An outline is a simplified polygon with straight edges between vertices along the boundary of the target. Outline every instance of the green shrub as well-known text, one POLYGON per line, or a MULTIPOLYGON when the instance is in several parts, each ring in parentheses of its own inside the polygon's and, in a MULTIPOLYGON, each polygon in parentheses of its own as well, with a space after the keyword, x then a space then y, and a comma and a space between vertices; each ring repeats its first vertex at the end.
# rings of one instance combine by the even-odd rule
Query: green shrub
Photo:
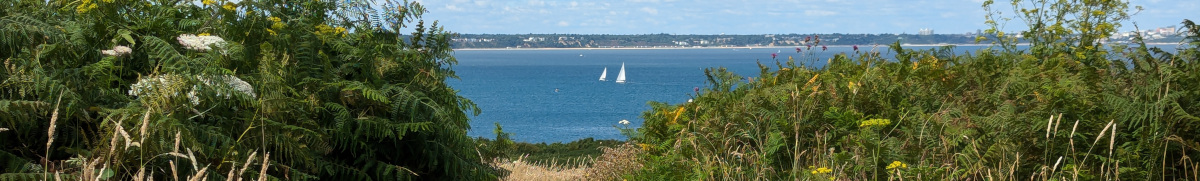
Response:
MULTIPOLYGON (((810 67, 813 57, 802 56, 799 66, 794 59, 776 60, 774 71, 762 64, 760 76, 743 78, 721 68, 705 69, 709 86, 698 93, 694 102, 671 105, 655 102, 642 116, 646 121, 635 141, 644 144, 643 170, 634 176, 639 180, 790 180, 800 178, 812 180, 877 180, 890 179, 949 180, 1101 179, 1166 180, 1191 178, 1200 163, 1189 158, 1200 156, 1196 138, 1200 137, 1200 73, 1198 34, 1192 34, 1176 54, 1143 45, 1127 48, 1120 45, 1105 45, 1095 42, 1114 30, 1051 31, 1035 25, 1024 37, 1036 37, 1029 50, 1015 49, 1017 40, 998 34, 997 46, 967 53, 956 53, 952 46, 922 50, 904 49, 898 42, 890 46, 894 61, 881 56, 882 51, 840 54, 828 59, 824 67, 810 67)), ((1113 25, 1124 19, 1125 3, 1112 1, 1073 4, 1065 1, 1050 1, 1049 9, 1038 9, 1070 15, 1104 11, 1113 16, 1071 22, 1068 16, 1050 16, 1030 22, 1060 21, 1074 23, 1070 28, 1080 29, 1097 24, 1113 25)), ((1183 25, 1192 33, 1199 30, 1188 20, 1183 25)))
POLYGON ((420 19, 425 9, 417 3, 387 1, 372 7, 368 1, 347 1, 213 0, 191 1, 165 0, 135 1, 92 0, 72 1, 13 0, 0 2, 0 54, 4 66, 0 76, 0 128, 9 129, 0 133, 0 169, 9 173, 0 178, 19 178, 21 173, 61 173, 86 178, 95 177, 118 179, 201 177, 223 180, 227 177, 285 179, 420 180, 451 180, 494 179, 499 170, 482 162, 467 134, 467 112, 479 113, 472 102, 456 94, 444 81, 455 77, 449 39, 453 34, 420 19))

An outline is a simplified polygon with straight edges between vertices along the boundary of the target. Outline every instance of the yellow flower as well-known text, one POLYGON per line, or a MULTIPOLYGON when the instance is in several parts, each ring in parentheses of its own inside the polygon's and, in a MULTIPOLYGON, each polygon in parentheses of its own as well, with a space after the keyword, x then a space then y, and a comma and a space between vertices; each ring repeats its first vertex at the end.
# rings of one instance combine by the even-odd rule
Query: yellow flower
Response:
POLYGON ((234 4, 231 2, 227 2, 221 7, 226 10, 232 11, 236 10, 236 4, 234 4))
POLYGON ((985 40, 987 40, 987 38, 983 36, 978 36, 975 38, 975 42, 977 43, 981 42, 985 40))
POLYGON ((894 161, 885 168, 887 169, 894 169, 907 168, 907 164, 903 163, 899 161, 894 161))
POLYGON ((211 5, 217 3, 213 0, 203 0, 202 3, 204 5, 211 5))
POLYGON ((860 123, 860 127, 879 126, 885 126, 890 124, 892 122, 888 119, 869 119, 871 120, 867 120, 860 123))
POLYGON ((207 33, 202 33, 198 34, 198 36, 208 36, 211 34, 207 33))
POLYGON ((77 13, 86 13, 98 7, 98 5, 90 0, 81 0, 81 4, 78 6, 76 8, 77 13))
POLYGON ((116 0, 101 0, 106 3, 111 3, 115 1, 116 0))
POLYGON ((285 27, 286 25, 285 23, 279 22, 275 22, 277 23, 272 23, 274 24, 270 27, 273 29, 281 29, 285 27))
POLYGON ((832 170, 826 167, 820 167, 810 172, 810 173, 815 174, 820 174, 831 173, 832 171, 832 170))
POLYGON ((266 30, 269 34, 273 36, 277 35, 278 34, 274 31, 270 29, 266 29, 266 30))
POLYGON ((645 151, 650 151, 650 150, 652 147, 652 145, 641 143, 637 144, 639 146, 645 151))
POLYGON ((919 63, 918 61, 914 61, 913 64, 912 69, 914 70, 918 68, 919 63))
POLYGON ((277 17, 273 17, 274 16, 266 18, 270 21, 275 22, 280 22, 281 20, 281 19, 277 17))

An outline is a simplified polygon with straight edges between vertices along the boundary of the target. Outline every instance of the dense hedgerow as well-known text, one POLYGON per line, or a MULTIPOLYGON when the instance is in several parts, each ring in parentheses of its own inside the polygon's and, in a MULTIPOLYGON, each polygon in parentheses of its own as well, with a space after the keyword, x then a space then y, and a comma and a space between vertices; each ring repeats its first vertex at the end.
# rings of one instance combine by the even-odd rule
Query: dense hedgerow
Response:
POLYGON ((1161 180, 1196 179, 1200 144, 1200 73, 1200 27, 1185 19, 1184 27, 1190 34, 1174 53, 1141 44, 1127 45, 1099 43, 1123 17, 1110 17, 1103 14, 1124 16, 1125 3, 1117 1, 1054 2, 1016 2, 1012 3, 1046 3, 1045 9, 1034 10, 1015 8, 1026 13, 1020 16, 1034 27, 1023 35, 1029 48, 1018 48, 1014 37, 992 30, 997 46, 963 54, 949 47, 920 50, 905 49, 896 42, 886 52, 874 51, 839 54, 825 61, 800 54, 800 61, 789 57, 770 66, 761 64, 761 76, 743 78, 718 67, 705 70, 709 86, 696 93, 694 102, 671 105, 656 102, 641 116, 647 120, 634 139, 646 152, 641 156, 645 166, 639 173, 628 176, 638 180, 882 180, 886 179, 923 180, 1047 180, 1051 179, 1086 180, 1161 180), (812 61, 827 62, 823 67, 810 67, 812 61), (1070 21, 1064 17, 1079 17, 1087 20, 1070 21))
POLYGON ((502 172, 482 160, 468 135, 467 113, 478 113, 478 109, 446 84, 445 79, 457 77, 450 68, 456 63, 449 42, 452 34, 420 20, 425 9, 417 3, 327 0, 297 1, 269 0, 158 0, 136 1, 92 0, 5 0, 0 5, 0 125, 0 180, 21 179, 39 180, 48 177, 121 180, 206 178, 210 180, 242 179, 327 180, 463 180, 494 179, 502 172))

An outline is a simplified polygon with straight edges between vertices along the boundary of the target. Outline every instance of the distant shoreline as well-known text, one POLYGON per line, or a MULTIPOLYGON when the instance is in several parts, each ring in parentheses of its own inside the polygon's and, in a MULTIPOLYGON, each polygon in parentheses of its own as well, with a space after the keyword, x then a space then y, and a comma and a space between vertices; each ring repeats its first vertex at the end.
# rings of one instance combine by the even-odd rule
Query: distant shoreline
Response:
MULTIPOLYGON (((506 51, 511 50, 515 51, 524 50, 663 50, 686 49, 743 49, 764 48, 768 49, 787 48, 796 48, 801 46, 732 46, 728 47, 631 47, 609 48, 463 48, 453 49, 456 51, 506 51)), ((952 45, 955 46, 989 46, 994 44, 902 44, 903 47, 935 47, 952 45)), ((1147 45, 1178 45, 1178 43, 1144 43, 1147 45)), ((826 45, 829 47, 851 47, 855 45, 826 45)), ((864 45, 860 48, 868 48, 875 45, 864 45)), ((879 44, 879 47, 885 47, 888 45, 879 44)), ((1017 45, 1029 45, 1024 43, 1023 43, 1017 45)))

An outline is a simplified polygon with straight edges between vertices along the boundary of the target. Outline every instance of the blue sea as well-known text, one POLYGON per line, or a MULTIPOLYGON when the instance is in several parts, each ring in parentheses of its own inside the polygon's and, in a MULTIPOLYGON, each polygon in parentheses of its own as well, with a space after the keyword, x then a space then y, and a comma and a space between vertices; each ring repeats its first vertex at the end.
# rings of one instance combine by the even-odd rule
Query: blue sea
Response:
MULTIPOLYGON (((853 52, 852 47, 831 47, 826 51, 796 53, 794 48, 761 48, 689 49, 574 49, 530 50, 456 50, 454 55, 460 63, 453 67, 460 79, 447 81, 461 95, 473 101, 483 112, 470 118, 471 129, 467 135, 474 137, 494 138, 494 123, 499 123, 507 133, 512 133, 513 140, 528 142, 568 142, 589 137, 599 139, 627 139, 615 128, 620 120, 630 120, 630 127, 639 127, 643 121, 641 114, 649 109, 648 102, 653 101, 675 104, 685 102, 694 96, 693 88, 706 86, 705 68, 722 67, 743 76, 759 76, 758 61, 775 70, 775 61, 786 62, 789 55, 797 58, 797 63, 804 63, 814 67, 822 67, 827 58, 841 52, 853 52), (614 82, 623 62, 626 70, 627 83, 621 84, 614 82), (606 67, 608 81, 599 81, 599 76, 606 67), (772 52, 778 54, 777 60, 771 57, 772 52)), ((954 49, 958 54, 983 48, 982 46, 959 46, 954 49)), ((884 46, 876 47, 885 58, 895 56, 884 46)), ((905 48, 927 49, 935 47, 906 46, 905 48)), ((862 51, 869 51, 871 47, 862 46, 862 51)))
MULTIPOLYGON (((693 88, 706 86, 705 68, 722 67, 743 76, 755 76, 759 74, 758 61, 773 68, 776 60, 771 58, 771 53, 778 53, 777 61, 786 62, 787 56, 828 58, 839 52, 852 51, 850 47, 829 47, 828 51, 814 51, 817 53, 796 53, 794 48, 770 48, 686 49, 590 49, 520 50, 456 50, 454 55, 460 63, 453 67, 460 79, 447 81, 459 94, 475 102, 483 113, 471 118, 468 136, 494 138, 494 123, 499 123, 505 132, 512 133, 513 140, 528 142, 567 142, 589 137, 599 139, 625 139, 614 126, 620 126, 619 121, 630 120, 630 127, 639 127, 643 121, 641 114, 649 109, 648 102, 653 101, 675 104, 685 102, 694 96, 693 88), (627 82, 622 84, 614 82, 624 62, 627 82), (608 81, 599 81, 599 76, 606 67, 608 81)), ((823 65, 825 61, 815 61, 823 65)))

